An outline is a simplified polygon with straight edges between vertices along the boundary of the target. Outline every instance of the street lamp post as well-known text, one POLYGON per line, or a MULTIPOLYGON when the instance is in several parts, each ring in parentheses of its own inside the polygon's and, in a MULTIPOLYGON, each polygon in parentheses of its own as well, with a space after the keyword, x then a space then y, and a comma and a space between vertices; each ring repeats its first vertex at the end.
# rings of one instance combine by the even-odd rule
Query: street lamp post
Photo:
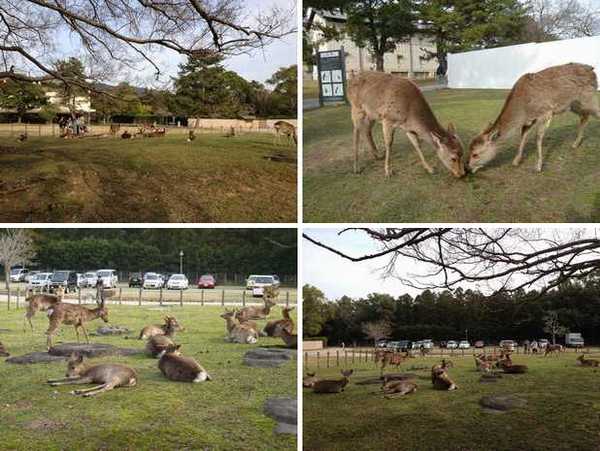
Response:
POLYGON ((179 254, 180 258, 180 274, 183 274, 183 261, 184 253, 181 249, 179 254))

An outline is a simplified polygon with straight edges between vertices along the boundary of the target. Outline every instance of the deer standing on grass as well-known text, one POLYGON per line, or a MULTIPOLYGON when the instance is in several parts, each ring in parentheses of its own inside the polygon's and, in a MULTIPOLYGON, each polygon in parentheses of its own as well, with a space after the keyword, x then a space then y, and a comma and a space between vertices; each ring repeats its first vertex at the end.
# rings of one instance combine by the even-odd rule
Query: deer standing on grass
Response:
POLYGON ((213 380, 207 372, 196 360, 190 357, 183 356, 179 350, 181 345, 168 346, 160 355, 158 366, 163 375, 168 379, 174 381, 198 383, 213 380))
POLYGON ((383 372, 387 365, 396 366, 396 371, 401 364, 410 357, 408 351, 403 354, 397 353, 393 351, 381 350, 377 350, 375 353, 375 364, 381 363, 380 370, 380 374, 383 378, 383 372))
POLYGON ((145 326, 141 331, 138 340, 147 339, 157 335, 165 335, 170 326, 172 328, 176 331, 181 331, 185 329, 178 323, 175 317, 167 315, 164 318, 165 323, 162 325, 153 325, 145 326))
POLYGON ((227 341, 244 344, 255 344, 258 340, 258 332, 247 324, 241 323, 234 317, 236 311, 226 311, 220 315, 226 322, 227 334, 227 341))
POLYGON ((420 146, 423 141, 429 143, 435 148, 438 158, 455 177, 461 177, 466 174, 462 159, 463 147, 453 125, 449 124, 447 129, 443 128, 437 120, 419 88, 409 80, 396 75, 377 72, 364 72, 349 80, 348 95, 350 101, 353 126, 354 172, 359 173, 358 158, 361 135, 366 137, 370 150, 375 159, 381 158, 373 139, 372 130, 376 120, 382 123, 385 148, 385 177, 389 178, 392 173, 390 162, 390 155, 396 127, 404 130, 409 140, 415 149, 422 164, 426 171, 433 175, 434 169, 426 162, 420 146))
POLYGON ((585 355, 583 354, 577 358, 578 362, 581 366, 598 367, 600 366, 600 361, 595 359, 585 359, 585 355))
POLYGON ((89 309, 80 305, 70 304, 60 302, 56 304, 48 309, 49 325, 48 329, 46 333, 47 337, 47 346, 49 350, 52 346, 52 336, 55 334, 62 324, 74 326, 78 343, 79 341, 79 329, 82 329, 87 343, 89 343, 89 338, 84 323, 100 318, 106 323, 108 323, 108 311, 105 307, 104 302, 102 298, 100 304, 96 309, 89 309))
POLYGON ((284 121, 278 121, 273 124, 276 134, 276 141, 279 142, 283 134, 288 140, 293 140, 294 143, 297 144, 297 136, 296 127, 292 124, 288 122, 284 121))
POLYGON ((536 73, 525 74, 519 78, 511 90, 497 119, 476 137, 470 143, 470 157, 468 165, 471 171, 475 172, 494 159, 498 151, 498 145, 515 134, 520 134, 520 144, 512 164, 517 167, 522 160, 524 148, 529 134, 533 127, 537 126, 537 147, 538 155, 537 170, 541 172, 543 164, 543 151, 542 144, 545 132, 554 116, 570 110, 580 118, 576 139, 572 145, 573 149, 577 148, 583 140, 583 131, 591 116, 600 117, 600 107, 596 94, 598 85, 593 66, 571 63, 563 65, 551 67, 536 73))
POLYGON ((174 347, 176 346, 173 340, 179 324, 172 320, 175 318, 170 317, 171 319, 167 322, 166 327, 163 334, 159 335, 154 335, 149 338, 146 344, 146 349, 148 353, 152 355, 152 357, 160 357, 161 353, 162 353, 170 347, 174 347))
POLYGON ((281 335, 282 331, 286 331, 288 334, 292 334, 294 329, 294 323, 292 319, 289 314, 294 308, 292 307, 286 307, 282 309, 282 315, 283 319, 269 321, 265 326, 263 330, 264 335, 272 337, 277 337, 281 335))
POLYGON ((101 384, 87 389, 77 390, 72 391, 71 394, 87 397, 94 396, 117 387, 134 387, 137 383, 137 375, 134 369, 124 365, 118 364, 109 364, 89 365, 84 362, 83 356, 79 356, 71 355, 68 361, 66 377, 62 379, 55 379, 46 381, 52 386, 68 385, 101 384))
POLYGON ((322 379, 315 381, 312 387, 314 393, 338 393, 343 392, 345 387, 349 382, 349 378, 352 374, 354 370, 342 370, 341 373, 343 377, 340 379, 322 379))
POLYGON ((544 357, 550 354, 554 354, 559 355, 559 353, 563 352, 563 346, 559 344, 548 344, 545 348, 545 350, 544 357))
POLYGON ((26 313, 24 317, 23 329, 24 333, 26 329, 26 323, 24 322, 28 320, 32 333, 34 328, 31 319, 38 311, 47 311, 63 299, 64 293, 64 289, 61 285, 57 290, 56 294, 50 294, 42 293, 29 295, 25 300, 27 303, 26 313))
POLYGON ((0 357, 9 357, 10 355, 10 354, 6 349, 2 343, 0 341, 0 357))

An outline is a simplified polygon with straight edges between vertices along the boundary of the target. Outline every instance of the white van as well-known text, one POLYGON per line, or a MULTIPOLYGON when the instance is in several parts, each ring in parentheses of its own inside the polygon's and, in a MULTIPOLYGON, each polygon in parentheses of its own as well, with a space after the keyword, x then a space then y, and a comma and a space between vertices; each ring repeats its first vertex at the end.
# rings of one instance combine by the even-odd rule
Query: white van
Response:
POLYGON ((118 283, 118 278, 116 270, 112 269, 101 269, 96 272, 97 278, 102 280, 104 288, 115 288, 118 283))

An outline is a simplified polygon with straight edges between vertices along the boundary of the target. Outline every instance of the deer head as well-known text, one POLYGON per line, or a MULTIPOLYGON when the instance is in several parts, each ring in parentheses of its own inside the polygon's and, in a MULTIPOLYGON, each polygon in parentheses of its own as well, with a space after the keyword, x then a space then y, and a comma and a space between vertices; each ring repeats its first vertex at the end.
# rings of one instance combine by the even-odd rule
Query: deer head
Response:
POLYGON ((463 145, 459 137, 456 132, 455 126, 451 123, 449 123, 446 134, 442 134, 431 132, 431 136, 433 144, 436 149, 438 157, 447 169, 457 178, 463 177, 466 173, 463 161, 463 145))
POLYGON ((469 151, 470 155, 468 165, 469 170, 474 173, 494 159, 498 152, 497 140, 499 136, 499 132, 496 130, 492 130, 492 124, 489 124, 486 130, 472 140, 469 147, 469 151))
POLYGON ((80 375, 86 368, 84 362, 83 364, 84 358, 82 355, 75 354, 71 354, 67 363, 67 368, 66 377, 75 377, 80 375))

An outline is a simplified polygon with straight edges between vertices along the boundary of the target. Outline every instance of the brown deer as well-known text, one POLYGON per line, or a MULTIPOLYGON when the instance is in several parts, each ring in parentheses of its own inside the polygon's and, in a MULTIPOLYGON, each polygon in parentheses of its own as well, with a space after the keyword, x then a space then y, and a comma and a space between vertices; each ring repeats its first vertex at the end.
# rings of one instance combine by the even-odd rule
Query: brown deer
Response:
POLYGON ((35 294, 30 294, 26 299, 27 304, 26 313, 24 317, 23 329, 24 333, 26 329, 26 325, 25 321, 28 321, 33 333, 33 325, 31 319, 38 311, 46 311, 62 300, 64 295, 64 288, 61 286, 57 289, 56 294, 47 294, 43 293, 35 294))
POLYGON ((258 340, 258 333, 255 329, 244 323, 241 323, 234 317, 235 313, 234 311, 226 311, 220 315, 226 322, 226 326, 228 334, 226 339, 231 342, 246 344, 255 344, 258 340))
POLYGON ((408 380, 394 380, 386 383, 382 385, 382 389, 384 393, 386 399, 391 399, 397 397, 402 396, 416 392, 418 387, 416 383, 408 380))
POLYGON ((297 349, 297 334, 292 334, 287 332, 287 330, 283 329, 282 329, 278 336, 284 341, 286 347, 289 348, 297 349))
POLYGON ((354 370, 342 370, 341 373, 343 377, 340 379, 320 379, 315 382, 312 387, 314 393, 318 393, 322 394, 327 393, 338 393, 343 392, 345 387, 349 382, 349 378, 352 374, 354 370))
POLYGON ((245 307, 239 310, 235 315, 237 320, 241 322, 252 320, 266 319, 269 314, 270 314, 271 308, 275 306, 276 304, 275 300, 267 297, 263 299, 264 303, 264 307, 252 306, 245 307))
POLYGON ((72 391, 71 394, 87 397, 94 396, 113 389, 117 387, 134 387, 137 383, 137 375, 134 369, 124 365, 118 364, 107 364, 89 365, 84 362, 83 356, 79 356, 71 355, 68 361, 66 377, 62 379, 55 379, 46 381, 52 386, 68 385, 101 384, 87 389, 77 390, 72 391))
POLYGON ((492 366, 492 362, 481 359, 478 355, 474 357, 477 371, 488 373, 491 371, 492 366))
POLYGON ((415 149, 424 168, 431 174, 435 171, 425 160, 421 148, 421 141, 429 143, 436 149, 438 158, 455 177, 465 176, 464 164, 462 160, 463 146, 452 123, 445 129, 440 125, 418 87, 411 81, 396 75, 378 72, 363 72, 350 80, 348 90, 353 124, 354 172, 359 173, 358 158, 361 135, 365 136, 371 152, 376 159, 381 159, 373 139, 372 130, 376 120, 382 123, 385 146, 385 178, 391 177, 390 155, 396 127, 403 129, 415 149))
POLYGON ((408 351, 403 354, 397 353, 393 351, 379 349, 381 350, 376 350, 374 360, 376 365, 381 362, 380 370, 380 374, 383 378, 383 372, 387 365, 395 366, 397 368, 406 360, 410 357, 408 351))
POLYGON ((0 342, 0 357, 9 357, 10 355, 10 354, 6 349, 4 345, 0 342))
POLYGON ((264 335, 272 337, 276 337, 280 335, 282 331, 286 331, 288 334, 292 334, 294 329, 294 323, 292 319, 289 314, 294 308, 292 307, 286 307, 282 309, 282 315, 283 319, 269 321, 265 326, 263 330, 264 335))
POLYGON ((598 367, 600 366, 600 361, 595 359, 585 359, 585 355, 583 354, 577 358, 578 362, 581 366, 598 367))
POLYGON ((165 323, 162 325, 153 325, 145 326, 141 331, 139 335, 138 340, 147 339, 153 336, 160 335, 164 335, 169 327, 173 328, 176 331, 183 331, 184 329, 178 322, 175 317, 167 315, 164 318, 165 323))
POLYGON ((174 381, 198 383, 213 380, 207 372, 196 360, 190 357, 183 356, 179 350, 181 345, 168 346, 160 358, 158 366, 163 375, 168 379, 174 381))
POLYGON ((60 302, 56 304, 48 309, 49 325, 48 329, 46 333, 47 337, 47 346, 49 350, 52 346, 52 337, 57 331, 62 324, 74 326, 78 343, 79 341, 79 329, 83 330, 87 343, 89 343, 89 338, 84 323, 100 318, 106 323, 108 323, 108 311, 105 307, 103 298, 100 305, 94 309, 89 309, 80 305, 70 304, 60 302))
POLYGON ((320 378, 316 377, 316 373, 311 373, 307 372, 305 377, 303 379, 303 387, 306 388, 312 388, 314 385, 319 379, 320 378))
POLYGON ((297 144, 297 138, 296 127, 292 124, 288 122, 284 121, 277 121, 273 124, 276 134, 276 139, 278 143, 282 135, 286 136, 288 140, 293 140, 294 143, 297 144))
POLYGON ((453 362, 442 360, 442 363, 434 365, 431 370, 431 374, 432 384, 434 389, 443 390, 455 390, 459 388, 454 382, 448 375, 447 369, 453 366, 452 363, 453 362))
POLYGON ((504 373, 513 374, 522 374, 527 372, 528 368, 526 365, 515 365, 512 360, 508 353, 504 358, 496 362, 496 366, 502 369, 504 373))
POLYGON ((559 344, 548 344, 545 348, 545 350, 544 357, 550 354, 554 354, 558 355, 559 353, 563 352, 563 346, 559 344))
POLYGON ((174 322, 168 321, 163 335, 154 335, 149 338, 146 344, 146 351, 154 357, 160 358, 169 347, 176 347, 173 339, 177 330, 174 322))
POLYGON ((497 119, 470 142, 470 157, 468 165, 471 171, 475 172, 495 158, 499 144, 515 134, 520 134, 520 144, 512 165, 517 166, 522 161, 524 148, 531 129, 537 126, 537 147, 538 155, 537 170, 541 172, 543 163, 543 153, 542 144, 544 135, 554 116, 569 110, 579 116, 580 120, 576 138, 572 146, 573 150, 582 143, 584 129, 591 116, 600 117, 600 107, 596 94, 598 83, 593 67, 587 65, 570 63, 565 65, 551 67, 536 73, 529 73, 520 77, 511 90, 497 119))

